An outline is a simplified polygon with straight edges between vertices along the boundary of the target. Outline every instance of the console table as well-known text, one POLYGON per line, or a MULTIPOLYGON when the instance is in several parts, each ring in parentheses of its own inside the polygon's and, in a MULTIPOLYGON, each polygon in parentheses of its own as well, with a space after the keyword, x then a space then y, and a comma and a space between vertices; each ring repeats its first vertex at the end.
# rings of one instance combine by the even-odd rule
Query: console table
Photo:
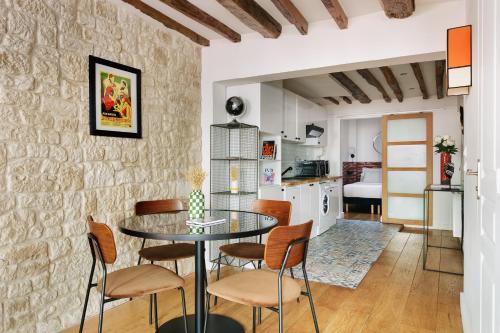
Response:
POLYGON ((446 249, 455 250, 462 252, 463 250, 464 220, 464 212, 463 208, 464 202, 464 191, 462 185, 437 185, 433 184, 427 186, 424 190, 424 201, 423 205, 424 229, 423 256, 423 269, 426 270, 454 274, 459 275, 463 275, 463 271, 459 272, 446 271, 441 269, 441 262, 437 269, 428 267, 427 260, 427 256, 430 248, 446 249), (429 201, 433 199, 431 194, 435 192, 446 192, 450 194, 450 198, 453 199, 453 194, 457 194, 461 196, 461 234, 459 247, 444 246, 440 243, 439 245, 431 244, 429 242, 429 233, 433 231, 430 228, 430 211, 429 207, 432 207, 429 201))

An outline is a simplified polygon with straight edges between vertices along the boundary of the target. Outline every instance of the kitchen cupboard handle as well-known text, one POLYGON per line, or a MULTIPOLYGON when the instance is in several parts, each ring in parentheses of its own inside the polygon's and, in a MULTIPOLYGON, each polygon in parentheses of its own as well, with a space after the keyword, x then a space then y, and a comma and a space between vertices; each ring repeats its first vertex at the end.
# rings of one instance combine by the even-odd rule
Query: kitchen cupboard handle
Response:
POLYGON ((283 132, 285 131, 281 131, 281 134, 285 133, 283 132))
POLYGON ((313 184, 309 184, 310 187, 311 185, 311 187, 315 185, 313 184))
POLYGON ((291 198, 295 200, 295 196, 294 196, 291 198))
POLYGON ((284 135, 285 138, 287 138, 287 135, 284 135))

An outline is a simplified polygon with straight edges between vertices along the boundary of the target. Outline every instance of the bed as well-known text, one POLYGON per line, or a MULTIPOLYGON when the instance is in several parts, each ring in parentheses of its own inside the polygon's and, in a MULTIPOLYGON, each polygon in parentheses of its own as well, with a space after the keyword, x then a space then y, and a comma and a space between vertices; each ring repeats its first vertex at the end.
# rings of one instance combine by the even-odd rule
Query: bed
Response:
POLYGON ((356 162, 351 162, 356 164, 347 167, 347 169, 351 168, 350 177, 346 177, 348 183, 343 186, 343 194, 344 204, 346 204, 346 213, 349 209, 349 204, 352 204, 364 206, 370 206, 372 215, 374 212, 374 207, 377 206, 377 213, 380 214, 382 197, 382 171, 379 165, 377 164, 372 165, 360 164, 356 162))

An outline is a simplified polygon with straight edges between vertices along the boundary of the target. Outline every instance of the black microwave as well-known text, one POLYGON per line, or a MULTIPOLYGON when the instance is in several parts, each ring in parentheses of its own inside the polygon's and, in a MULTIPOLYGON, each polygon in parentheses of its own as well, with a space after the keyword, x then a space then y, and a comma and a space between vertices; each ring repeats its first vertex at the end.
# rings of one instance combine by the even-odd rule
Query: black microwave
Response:
POLYGON ((324 177, 329 174, 329 162, 326 160, 305 160, 303 161, 298 161, 296 164, 296 177, 305 178, 324 177))

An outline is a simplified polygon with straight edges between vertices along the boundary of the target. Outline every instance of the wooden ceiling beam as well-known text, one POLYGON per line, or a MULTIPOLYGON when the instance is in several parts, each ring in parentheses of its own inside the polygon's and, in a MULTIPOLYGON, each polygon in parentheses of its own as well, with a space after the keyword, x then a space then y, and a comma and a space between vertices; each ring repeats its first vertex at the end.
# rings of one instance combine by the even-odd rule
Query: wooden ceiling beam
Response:
POLYGON ((259 33, 266 38, 277 38, 280 36, 282 28, 281 24, 277 21, 254 0, 216 0, 241 21, 251 29, 259 33))
POLYGON ((348 104, 352 104, 352 102, 350 98, 346 96, 342 96, 342 99, 348 104))
POLYGON ((186 16, 206 27, 214 31, 229 40, 233 42, 241 42, 241 35, 237 32, 233 30, 223 23, 218 20, 212 16, 186 0, 160 0, 160 1, 185 15, 186 16))
POLYGON ((425 82, 419 63, 410 63, 411 66, 416 79, 417 79, 422 95, 423 99, 428 99, 429 97, 428 91, 425 82))
POLYGON ((400 86, 393 72, 390 68, 391 67, 384 66, 379 68, 384 76, 387 83, 392 90, 395 96, 399 102, 402 102, 404 97, 400 86))
POLYGON ((271 0, 274 5, 289 22, 294 25, 297 29, 302 35, 306 35, 308 31, 308 22, 296 7, 290 0, 271 0))
POLYGON ((445 60, 436 60, 435 63, 436 84, 436 88, 437 98, 441 100, 444 96, 444 76, 445 72, 446 62, 445 60))
POLYGON ((415 0, 380 0, 382 6, 384 10, 387 17, 391 18, 395 18, 399 19, 406 18, 412 15, 415 10, 415 0))
POLYGON ((348 18, 338 0, 321 0, 328 11, 337 24, 340 29, 346 29, 348 26, 348 18))
POLYGON ((336 98, 329 96, 325 97, 322 98, 336 105, 339 105, 340 103, 336 98))
POLYGON ((122 1, 131 5, 143 13, 158 21, 168 28, 176 31, 184 35, 190 39, 194 42, 203 46, 209 46, 210 44, 209 40, 205 38, 181 24, 165 15, 159 11, 148 5, 139 0, 122 0, 122 1))
POLYGON ((382 95, 384 100, 389 103, 393 100, 391 98, 388 94, 385 89, 375 76, 371 73, 369 69, 361 69, 356 71, 360 74, 368 83, 376 88, 382 95))
POLYGON ((371 99, 363 92, 361 88, 354 83, 345 73, 341 72, 337 72, 335 73, 330 73, 330 76, 336 80, 346 89, 350 92, 353 98, 364 104, 370 103, 371 99))

